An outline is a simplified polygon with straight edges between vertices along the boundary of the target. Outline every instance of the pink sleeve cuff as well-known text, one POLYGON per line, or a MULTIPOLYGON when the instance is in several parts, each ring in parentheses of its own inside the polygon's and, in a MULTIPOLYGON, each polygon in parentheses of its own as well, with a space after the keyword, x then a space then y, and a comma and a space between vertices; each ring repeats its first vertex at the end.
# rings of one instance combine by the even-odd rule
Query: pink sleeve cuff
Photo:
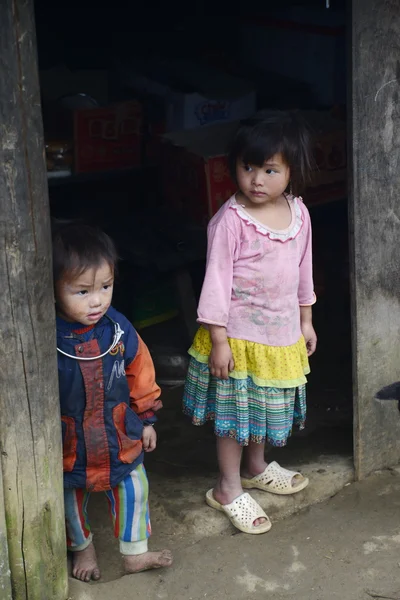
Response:
POLYGON ((222 327, 227 327, 227 324, 225 323, 218 322, 202 318, 199 317, 197 320, 198 323, 206 325, 212 325, 222 327))
POLYGON ((316 303, 317 299, 316 295, 317 294, 313 293, 313 298, 311 302, 304 303, 300 303, 299 306, 302 307, 312 306, 316 303))

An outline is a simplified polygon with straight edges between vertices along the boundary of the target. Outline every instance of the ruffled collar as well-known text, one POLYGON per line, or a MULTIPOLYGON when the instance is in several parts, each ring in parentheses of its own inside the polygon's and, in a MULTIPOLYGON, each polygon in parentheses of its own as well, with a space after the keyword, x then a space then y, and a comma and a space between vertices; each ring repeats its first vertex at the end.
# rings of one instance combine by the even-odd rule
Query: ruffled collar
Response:
POLYGON ((230 206, 247 225, 252 226, 256 229, 256 231, 268 237, 272 240, 284 242, 294 239, 298 235, 302 228, 304 219, 300 204, 302 202, 302 198, 288 195, 287 198, 292 214, 292 218, 289 227, 283 230, 276 230, 269 228, 256 219, 245 210, 245 208, 238 203, 235 195, 229 200, 230 206))

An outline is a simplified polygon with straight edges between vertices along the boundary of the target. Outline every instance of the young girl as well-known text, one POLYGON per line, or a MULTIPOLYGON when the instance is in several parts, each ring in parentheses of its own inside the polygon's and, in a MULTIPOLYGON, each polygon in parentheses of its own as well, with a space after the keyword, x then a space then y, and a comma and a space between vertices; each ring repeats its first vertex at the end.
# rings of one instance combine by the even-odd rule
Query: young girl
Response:
POLYGON ((83 581, 96 580, 100 577, 87 511, 89 497, 92 492, 104 492, 107 497, 126 572, 134 573, 148 569, 171 566, 172 558, 170 551, 149 552, 147 542, 151 532, 148 503, 148 482, 143 464, 144 453, 155 450, 157 437, 153 426, 156 420, 155 412, 161 408, 160 390, 155 381, 154 367, 149 351, 128 320, 111 306, 115 270, 117 255, 112 241, 102 231, 77 223, 55 224, 53 236, 53 263, 57 320, 57 348, 63 446, 64 494, 68 549, 72 554, 73 576, 83 581))
POLYGON ((303 429, 306 415, 305 381, 309 370, 308 357, 315 351, 317 339, 312 324, 312 306, 315 301, 312 273, 311 225, 308 211, 300 198, 291 193, 306 183, 311 165, 310 139, 305 126, 296 114, 276 111, 242 122, 231 145, 229 156, 230 170, 240 190, 225 203, 209 224, 207 266, 198 312, 200 327, 189 353, 191 357, 184 395, 184 411, 196 426, 214 419, 220 477, 214 489, 207 491, 206 501, 212 507, 225 513, 236 528, 247 533, 260 534, 272 528, 268 517, 251 496, 242 490, 254 488, 277 494, 294 494, 308 486, 308 480, 298 473, 284 469, 276 462, 266 464, 264 456, 265 443, 284 447, 295 423, 303 429))

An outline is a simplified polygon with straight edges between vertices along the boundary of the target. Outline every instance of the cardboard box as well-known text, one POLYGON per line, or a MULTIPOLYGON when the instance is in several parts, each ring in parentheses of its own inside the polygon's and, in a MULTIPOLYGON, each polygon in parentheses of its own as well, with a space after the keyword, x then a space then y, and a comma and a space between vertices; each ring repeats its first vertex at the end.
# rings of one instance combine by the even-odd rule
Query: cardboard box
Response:
POLYGON ((164 135, 164 144, 162 156, 162 179, 164 195, 167 203, 187 218, 199 224, 206 225, 208 221, 237 189, 236 185, 232 180, 229 173, 226 155, 226 146, 237 126, 237 123, 228 123, 207 128, 164 135))
POLYGON ((107 107, 75 111, 74 122, 75 173, 83 173, 137 167, 142 164, 142 106, 136 101, 130 101, 107 107))
POLYGON ((182 60, 150 60, 146 62, 136 63, 119 68, 119 76, 124 87, 146 95, 160 98, 164 106, 165 116, 165 132, 192 129, 221 122, 233 121, 252 115, 256 108, 256 94, 251 84, 244 80, 229 75, 223 72, 198 63, 182 60))
MULTIPOLYGON (((230 177, 226 155, 226 147, 239 124, 234 122, 216 125, 208 128, 173 133, 165 135, 162 159, 162 168, 163 188, 166 201, 183 215, 196 222, 205 225, 231 195, 236 192, 237 187, 230 177)), ((343 122, 333 118, 328 111, 304 111, 304 116, 312 127, 315 138, 315 154, 318 167, 314 172, 311 187, 303 194, 306 204, 313 205, 344 198, 346 193, 346 130, 343 122)))

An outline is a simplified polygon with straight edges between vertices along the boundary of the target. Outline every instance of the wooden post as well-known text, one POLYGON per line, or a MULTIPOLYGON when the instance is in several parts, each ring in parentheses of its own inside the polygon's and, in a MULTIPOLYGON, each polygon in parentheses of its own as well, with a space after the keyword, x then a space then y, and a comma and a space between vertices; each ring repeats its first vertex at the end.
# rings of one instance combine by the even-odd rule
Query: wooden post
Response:
POLYGON ((2 477, 2 472, 0 467, 0 598, 3 600, 12 600, 11 585, 8 551, 7 534, 5 509, 4 508, 4 497, 2 477))
POLYGON ((400 41, 400 20, 399 3, 394 0, 352 0, 352 61, 349 78, 352 84, 352 140, 351 156, 350 241, 352 253, 353 359, 355 410, 354 429, 356 474, 358 478, 363 478, 374 470, 400 462, 400 420, 395 403, 377 404, 373 395, 383 386, 400 379, 400 126, 400 41))
POLYGON ((54 301, 52 286, 50 226, 37 63, 33 0, 1 0, 0 39, 0 286, 0 465, 1 469, 0 504, 5 506, 0 512, 0 586, 0 599, 9 597, 11 587, 13 600, 65 600, 67 596, 67 582, 60 426, 56 357, 54 301), (4 519, 6 524, 7 550, 5 542, 4 519))

